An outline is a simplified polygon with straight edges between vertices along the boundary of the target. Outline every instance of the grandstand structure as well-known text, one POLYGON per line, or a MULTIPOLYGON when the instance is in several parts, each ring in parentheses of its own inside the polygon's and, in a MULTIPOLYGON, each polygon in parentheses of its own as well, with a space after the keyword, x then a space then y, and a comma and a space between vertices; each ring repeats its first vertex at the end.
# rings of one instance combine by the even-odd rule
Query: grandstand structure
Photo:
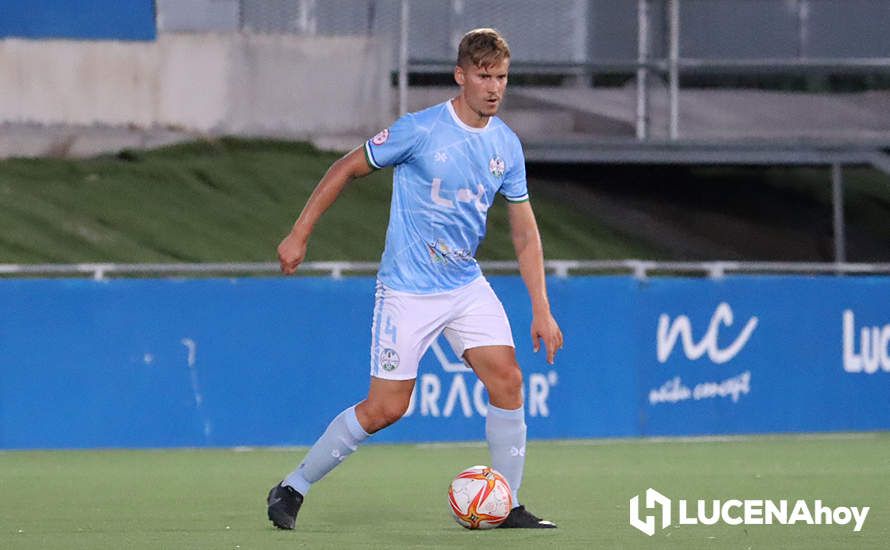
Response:
POLYGON ((833 80, 890 82, 890 38, 881 28, 890 16, 889 4, 867 0, 638 0, 632 3, 597 0, 559 0, 550 3, 460 0, 423 5, 405 0, 344 2, 231 0, 227 2, 192 1, 195 17, 170 1, 158 1, 160 29, 170 31, 207 30, 207 10, 216 5, 215 26, 252 32, 312 34, 382 34, 390 37, 400 91, 396 112, 408 111, 449 96, 450 88, 408 86, 410 80, 446 83, 453 64, 453 48, 461 33, 472 26, 495 25, 508 35, 514 52, 512 72, 523 85, 513 87, 503 116, 523 139, 528 161, 619 164, 758 165, 828 166, 833 195, 835 260, 844 262, 843 167, 868 164, 890 175, 890 90, 832 91, 827 83, 833 80), (721 78, 752 82, 775 79, 808 81, 815 90, 780 91, 733 86, 685 88, 681 81, 718 82, 721 78), (613 86, 596 85, 611 80, 613 86))

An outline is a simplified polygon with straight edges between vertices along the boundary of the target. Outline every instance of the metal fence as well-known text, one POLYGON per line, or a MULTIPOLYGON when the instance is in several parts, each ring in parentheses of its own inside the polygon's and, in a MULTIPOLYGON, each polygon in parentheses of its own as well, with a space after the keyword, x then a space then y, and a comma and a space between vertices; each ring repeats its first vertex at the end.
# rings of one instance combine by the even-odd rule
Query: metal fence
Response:
POLYGON ((596 0, 552 0, 545 2, 522 0, 204 0, 221 4, 232 4, 238 8, 238 27, 255 32, 284 32, 315 35, 369 34, 390 33, 397 37, 402 3, 410 6, 409 48, 413 62, 451 63, 459 36, 470 28, 487 25, 501 29, 511 40, 517 62, 579 63, 634 63, 638 55, 638 10, 649 9, 652 21, 653 55, 665 58, 670 50, 667 42, 671 4, 677 4, 682 28, 681 48, 688 57, 715 60, 744 59, 770 59, 869 58, 890 56, 890 39, 885 26, 890 17, 890 4, 884 0, 596 0))
POLYGON ((880 74, 890 79, 890 0, 552 0, 545 2, 522 0, 157 0, 159 26, 162 31, 233 30, 260 33, 294 33, 304 35, 357 35, 390 36, 394 66, 399 68, 400 95, 399 112, 405 112, 408 73, 450 73, 460 35, 472 27, 491 26, 501 29, 511 42, 513 73, 568 76, 567 82, 590 83, 592 74, 634 74, 637 88, 636 135, 641 141, 650 138, 652 88, 668 85, 668 138, 679 138, 679 76, 707 73, 813 75, 848 73, 880 74))
POLYGON ((312 35, 400 34, 403 4, 409 8, 409 47, 413 69, 453 63, 458 38, 469 28, 493 25, 509 37, 517 63, 588 64, 597 67, 634 67, 638 60, 640 11, 648 12, 651 56, 662 59, 668 58, 671 10, 675 8, 681 30, 679 47, 685 58, 711 62, 725 62, 733 69, 746 66, 745 60, 769 60, 808 64, 822 60, 890 58, 890 33, 886 33, 890 15, 890 2, 879 0, 556 0, 543 2, 532 0, 156 0, 160 31, 241 30, 260 33, 289 33, 312 35))

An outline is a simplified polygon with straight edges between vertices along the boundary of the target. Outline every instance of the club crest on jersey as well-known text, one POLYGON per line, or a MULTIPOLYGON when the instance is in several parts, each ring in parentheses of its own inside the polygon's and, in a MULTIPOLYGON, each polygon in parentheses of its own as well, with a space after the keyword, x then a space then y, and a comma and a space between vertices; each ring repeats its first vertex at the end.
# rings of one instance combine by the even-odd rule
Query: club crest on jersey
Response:
POLYGON ((498 178, 502 177, 505 171, 505 162, 499 156, 495 155, 491 157, 489 164, 489 169, 492 175, 498 178))
POLYGON ((389 129, 384 129, 373 137, 370 141, 375 145, 380 145, 384 144, 387 140, 389 136, 389 129))

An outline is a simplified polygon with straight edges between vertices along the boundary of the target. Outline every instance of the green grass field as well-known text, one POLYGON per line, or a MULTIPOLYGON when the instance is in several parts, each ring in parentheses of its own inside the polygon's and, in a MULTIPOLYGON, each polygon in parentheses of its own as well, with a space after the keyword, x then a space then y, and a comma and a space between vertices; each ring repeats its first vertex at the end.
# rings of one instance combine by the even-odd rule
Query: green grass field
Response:
POLYGON ((559 530, 468 532, 450 519, 445 495, 449 479, 464 467, 489 461, 483 445, 368 445, 312 489, 293 533, 275 530, 266 520, 264 498, 269 487, 295 465, 306 449, 106 451, 12 451, 0 453, 0 549, 107 549, 175 548, 242 549, 293 548, 473 548, 887 548, 890 537, 890 434, 840 434, 817 436, 780 436, 674 440, 612 440, 532 442, 521 496, 530 509, 559 523, 559 530), (706 498, 821 499, 829 506, 872 506, 861 533, 854 533, 851 526, 699 526, 672 526, 649 537, 628 526, 628 500, 650 486, 673 498, 706 498))
MULTIPOLYGON (((276 246, 290 228, 315 185, 338 155, 318 151, 303 143, 226 138, 211 142, 197 142, 149 151, 127 152, 84 160, 18 159, 0 161, 0 263, 159 262, 209 262, 276 261, 276 246)), ((392 170, 382 170, 354 182, 321 220, 314 233, 306 260, 379 261, 389 216, 392 170)), ((640 241, 615 232, 559 201, 541 196, 534 204, 549 259, 655 257, 659 255, 640 241)), ((490 211, 488 235, 477 256, 485 260, 514 260, 503 199, 499 199, 490 211)))
MULTIPOLYGON (((0 159, 0 263, 163 262, 230 262, 275 261, 275 246, 287 232, 312 189, 337 155, 321 152, 304 143, 226 138, 144 151, 129 151, 87 159, 0 159)), ((743 168, 703 167, 690 170, 577 166, 530 167, 530 190, 548 259, 785 259, 789 242, 798 243, 802 260, 831 259, 831 247, 822 242, 830 236, 831 208, 830 181, 824 168, 743 168), (646 219, 665 222, 694 242, 711 244, 698 253, 685 250, 646 219), (621 208, 607 216, 590 209, 597 197, 611 197, 621 208), (579 194, 581 182, 599 188, 596 197, 579 194), (747 240, 777 244, 753 246, 738 242, 747 240)), ((316 227, 307 260, 379 261, 387 224, 392 172, 384 169, 352 184, 316 227)), ((845 169, 846 218, 849 259, 856 261, 885 261, 889 235, 890 189, 887 176, 867 167, 845 169)), ((477 255, 482 260, 514 260, 503 200, 490 209, 488 234, 477 255)))

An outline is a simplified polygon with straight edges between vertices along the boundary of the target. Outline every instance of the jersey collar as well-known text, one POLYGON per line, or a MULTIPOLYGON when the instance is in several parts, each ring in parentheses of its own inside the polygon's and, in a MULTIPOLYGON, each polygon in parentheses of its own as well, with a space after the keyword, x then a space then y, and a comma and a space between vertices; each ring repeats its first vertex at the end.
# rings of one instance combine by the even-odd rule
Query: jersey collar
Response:
POLYGON ((463 122, 458 116, 455 111, 452 103, 454 99, 450 99, 446 102, 447 108, 452 118, 457 125, 463 129, 470 132, 479 133, 483 132, 488 129, 491 123, 493 117, 489 117, 488 121, 484 127, 478 128, 470 126, 463 122))

